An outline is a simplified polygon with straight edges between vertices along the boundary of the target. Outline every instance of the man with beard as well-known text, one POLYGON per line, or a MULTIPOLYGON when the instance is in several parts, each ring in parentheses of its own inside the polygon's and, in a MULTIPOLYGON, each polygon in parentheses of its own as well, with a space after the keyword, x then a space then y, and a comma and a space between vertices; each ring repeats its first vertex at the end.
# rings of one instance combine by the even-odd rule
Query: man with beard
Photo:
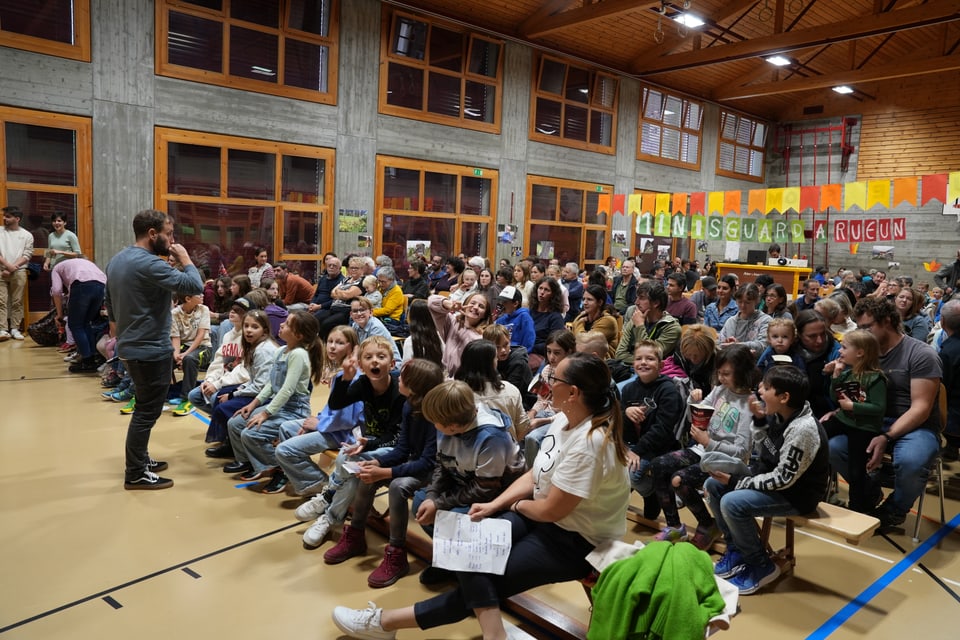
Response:
POLYGON ((110 321, 116 325, 117 352, 131 376, 136 390, 135 409, 129 424, 126 438, 125 489, 164 489, 173 486, 173 481, 156 474, 168 467, 167 463, 154 460, 149 456, 148 447, 151 431, 163 408, 172 375, 171 300, 173 293, 185 296, 203 294, 203 281, 184 247, 173 242, 173 221, 166 213, 155 210, 143 210, 132 219, 136 242, 113 257, 107 267, 106 303, 110 321), (159 256, 168 255, 184 270, 179 271, 159 256))

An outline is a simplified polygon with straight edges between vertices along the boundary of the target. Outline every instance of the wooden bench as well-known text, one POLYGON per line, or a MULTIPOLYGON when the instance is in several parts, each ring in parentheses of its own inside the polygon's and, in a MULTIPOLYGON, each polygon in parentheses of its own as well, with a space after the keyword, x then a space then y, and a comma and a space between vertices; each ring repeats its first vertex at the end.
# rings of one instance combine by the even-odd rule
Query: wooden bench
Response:
POLYGON ((877 518, 824 502, 820 502, 815 513, 785 517, 785 544, 780 550, 773 550, 769 542, 773 519, 769 517, 761 519, 761 538, 784 574, 791 573, 796 565, 795 546, 795 526, 806 527, 831 534, 841 538, 852 545, 857 545, 862 541, 872 536, 881 523, 877 518))

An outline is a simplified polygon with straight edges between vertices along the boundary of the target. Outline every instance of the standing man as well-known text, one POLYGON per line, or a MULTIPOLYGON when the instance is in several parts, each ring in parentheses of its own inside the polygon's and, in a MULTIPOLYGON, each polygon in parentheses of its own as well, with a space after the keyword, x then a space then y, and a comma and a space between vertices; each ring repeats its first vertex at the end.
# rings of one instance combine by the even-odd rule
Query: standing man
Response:
POLYGON ((34 243, 32 234, 20 227, 22 212, 17 206, 3 207, 3 227, 0 231, 0 283, 0 342, 11 339, 23 341, 24 337, 19 329, 24 316, 23 299, 27 279, 26 266, 32 255, 34 243))
POLYGON ((172 376, 173 346, 170 338, 172 293, 186 296, 203 294, 203 283, 184 246, 174 243, 173 220, 164 212, 149 209, 140 212, 132 219, 136 242, 114 256, 108 263, 106 301, 110 321, 116 324, 117 351, 136 387, 136 405, 128 427, 126 442, 126 464, 124 488, 128 490, 170 488, 174 482, 155 473, 167 469, 167 463, 153 460, 147 452, 151 431, 162 410, 172 376), (184 269, 180 271, 159 256, 169 255, 184 269))
POLYGON ((311 301, 315 288, 304 278, 289 271, 286 262, 279 262, 273 266, 274 276, 278 284, 279 293, 288 311, 305 310, 311 301))
POLYGON ((621 266, 621 271, 620 275, 614 278, 612 288, 613 305, 621 315, 625 314, 627 308, 635 303, 637 292, 637 286, 638 282, 634 274, 635 264, 633 260, 625 260, 621 266))
POLYGON ((689 299, 683 296, 686 284, 686 280, 685 275, 681 272, 675 272, 667 275, 666 290, 669 301, 665 310, 678 321, 682 325, 698 323, 698 316, 696 304, 689 299))
POLYGON ((98 329, 104 326, 100 313, 104 301, 106 276, 95 264, 82 257, 60 260, 51 272, 51 297, 55 307, 57 320, 63 323, 64 313, 62 297, 64 293, 69 293, 66 316, 68 325, 75 340, 81 360, 69 366, 70 373, 95 372, 102 359, 98 362, 96 348, 98 329))

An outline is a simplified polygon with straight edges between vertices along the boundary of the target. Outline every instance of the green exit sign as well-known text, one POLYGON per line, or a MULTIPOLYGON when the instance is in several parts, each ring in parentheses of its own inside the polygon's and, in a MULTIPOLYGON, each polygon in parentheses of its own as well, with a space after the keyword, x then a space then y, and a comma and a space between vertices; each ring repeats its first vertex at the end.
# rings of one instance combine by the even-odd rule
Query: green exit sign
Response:
POLYGON ((473 171, 474 175, 475 176, 479 177, 483 175, 483 170, 479 168, 475 168, 473 171))
POLYGON ((599 185, 598 184, 595 188, 597 193, 603 192, 603 186, 599 185))

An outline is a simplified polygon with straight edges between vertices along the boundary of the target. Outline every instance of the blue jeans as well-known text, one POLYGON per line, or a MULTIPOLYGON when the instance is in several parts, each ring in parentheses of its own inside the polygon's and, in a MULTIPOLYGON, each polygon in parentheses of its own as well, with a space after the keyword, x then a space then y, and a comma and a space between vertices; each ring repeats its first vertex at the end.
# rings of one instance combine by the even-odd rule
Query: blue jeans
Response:
MULTIPOLYGON (((304 403, 295 403, 289 402, 268 418, 258 428, 247 428, 247 420, 239 415, 230 418, 227 423, 228 434, 237 462, 251 462, 255 472, 261 472, 278 466, 274 450, 274 441, 278 438, 280 425, 286 421, 305 418, 309 411, 309 400, 307 399, 304 412, 304 403)), ((250 418, 265 410, 266 406, 259 406, 251 413, 250 418)))
POLYGON ((80 356, 85 359, 95 355, 98 332, 102 330, 104 323, 101 319, 100 313, 104 300, 105 285, 96 281, 77 281, 71 285, 69 298, 67 302, 67 323, 72 333, 80 356))
MULTIPOLYGON (((940 447, 939 436, 929 429, 916 429, 892 441, 892 448, 894 479, 894 489, 886 502, 899 516, 907 513, 925 489, 927 481, 934 458, 940 447)), ((837 435, 829 440, 830 456, 830 463, 834 470, 845 478, 849 478, 849 443, 846 435, 837 435)), ((878 493, 881 488, 875 484, 875 479, 868 477, 865 493, 878 493)))
POLYGON ((740 551, 745 562, 752 566, 760 566, 769 562, 769 556, 761 540, 755 518, 791 515, 797 515, 799 511, 778 492, 768 492, 749 489, 733 489, 709 477, 704 484, 710 508, 728 546, 740 551))
POLYGON ((323 433, 314 431, 297 435, 305 419, 298 419, 281 423, 279 431, 280 443, 276 448, 275 455, 278 463, 298 495, 306 495, 317 493, 328 480, 328 475, 314 463, 310 456, 332 449, 339 449, 342 442, 352 442, 353 438, 350 432, 323 433))
POLYGON ((327 518, 333 523, 342 523, 346 518, 347 513, 354 499, 360 480, 354 475, 347 472, 343 469, 343 464, 348 461, 370 460, 376 455, 388 453, 393 447, 385 447, 370 451, 366 451, 354 456, 347 456, 341 451, 336 458, 334 471, 331 475, 327 491, 333 491, 333 497, 326 511, 327 518))
POLYGON ((125 360, 124 364, 136 390, 136 404, 128 426, 126 439, 125 468, 126 480, 133 480, 141 477, 146 470, 149 459, 148 446, 152 428, 161 414, 166 397, 172 372, 172 360, 168 358, 155 361, 125 360))

